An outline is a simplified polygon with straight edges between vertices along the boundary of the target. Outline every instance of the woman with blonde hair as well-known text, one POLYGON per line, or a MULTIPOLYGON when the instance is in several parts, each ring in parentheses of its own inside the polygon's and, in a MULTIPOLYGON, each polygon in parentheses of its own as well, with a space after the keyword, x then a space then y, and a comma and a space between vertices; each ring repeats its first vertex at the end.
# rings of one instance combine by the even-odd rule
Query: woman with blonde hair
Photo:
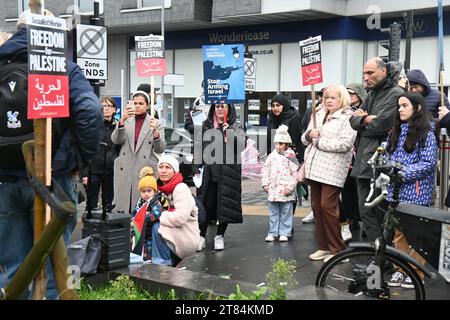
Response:
POLYGON ((316 117, 317 128, 313 128, 313 121, 310 121, 308 128, 302 136, 302 141, 307 147, 305 154, 305 176, 311 188, 311 198, 314 211, 319 250, 309 256, 311 260, 323 260, 328 261, 331 257, 344 249, 345 245, 341 235, 341 229, 339 219, 339 196, 346 179, 349 165, 351 161, 353 145, 357 134, 350 126, 349 119, 352 114, 349 94, 345 87, 341 85, 329 86, 324 94, 323 108, 317 112, 316 117))

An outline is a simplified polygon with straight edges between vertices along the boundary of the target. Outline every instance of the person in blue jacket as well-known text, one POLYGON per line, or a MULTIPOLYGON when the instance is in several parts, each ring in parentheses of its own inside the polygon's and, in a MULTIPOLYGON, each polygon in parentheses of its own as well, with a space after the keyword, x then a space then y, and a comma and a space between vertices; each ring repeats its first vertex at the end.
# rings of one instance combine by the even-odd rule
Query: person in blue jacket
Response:
MULTIPOLYGON (((409 90, 420 94, 423 96, 427 110, 431 113, 434 119, 438 118, 439 107, 441 106, 441 95, 439 91, 431 87, 431 86, 425 75, 420 69, 414 69, 407 72, 406 76, 409 82, 409 90)), ((450 104, 446 96, 444 94, 444 105, 448 108, 450 108, 450 104)))
MULTIPOLYGON (((401 172, 403 182, 400 188, 400 194, 399 201, 424 206, 431 206, 434 186, 434 176, 437 163, 437 157, 438 147, 436 133, 436 128, 431 116, 426 107, 425 101, 419 93, 408 93, 402 94, 398 100, 398 110, 391 133, 388 138, 387 151, 390 159, 401 164, 405 167, 401 172)), ((408 242, 401 230, 396 230, 394 241, 396 248, 408 254, 418 261, 424 264, 425 260, 413 250, 410 249, 408 242)), ((404 275, 401 271, 396 271, 387 284, 394 287, 414 288, 410 278, 404 275)), ((393 189, 392 185, 388 187, 388 201, 392 201, 393 189)), ((420 276, 423 278, 423 274, 417 270, 420 276)))
MULTIPOLYGON (((77 164, 77 159, 82 159, 84 166, 94 159, 98 151, 103 125, 102 106, 92 87, 77 65, 69 60, 67 64, 69 83, 69 96, 70 119, 66 120, 67 125, 59 132, 61 136, 59 145, 52 158, 52 176, 70 198, 76 207, 77 200, 74 188, 73 173, 80 169, 81 164, 77 164), (77 140, 78 157, 76 156, 73 139, 77 140)), ((25 168, 18 170, 11 170, 0 168, 0 289, 6 287, 11 280, 33 245, 34 194, 25 168)), ((18 53, 28 49, 27 29, 23 19, 19 19, 16 33, 0 47, 0 61, 5 61, 10 59, 18 53)), ((48 266, 47 299, 55 299, 57 295, 51 270, 48 266)), ((76 225, 76 214, 69 223, 64 234, 64 239, 67 244, 76 225)))

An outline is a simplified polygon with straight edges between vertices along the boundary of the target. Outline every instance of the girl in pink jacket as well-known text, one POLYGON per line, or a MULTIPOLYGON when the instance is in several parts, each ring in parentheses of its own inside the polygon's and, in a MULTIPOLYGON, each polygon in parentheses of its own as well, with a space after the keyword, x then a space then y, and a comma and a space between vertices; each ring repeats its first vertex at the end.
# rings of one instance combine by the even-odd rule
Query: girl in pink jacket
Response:
POLYGON ((277 130, 274 138, 275 148, 266 159, 262 172, 262 186, 264 191, 268 193, 269 207, 269 232, 265 239, 266 241, 270 242, 274 241, 277 236, 280 242, 288 241, 288 237, 291 236, 293 220, 293 206, 296 199, 296 189, 297 181, 294 175, 298 168, 298 161, 294 152, 289 146, 292 142, 287 125, 282 125, 277 130))

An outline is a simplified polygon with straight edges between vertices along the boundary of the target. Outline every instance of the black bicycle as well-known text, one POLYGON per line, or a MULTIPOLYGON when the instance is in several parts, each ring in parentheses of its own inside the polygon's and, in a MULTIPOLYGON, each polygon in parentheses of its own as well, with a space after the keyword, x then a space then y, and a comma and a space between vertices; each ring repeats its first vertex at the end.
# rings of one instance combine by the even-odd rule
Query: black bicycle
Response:
POLYGON ((383 236, 376 239, 374 243, 350 243, 349 248, 339 253, 322 266, 316 279, 316 286, 327 288, 359 296, 363 295, 367 297, 378 299, 406 299, 425 300, 425 287, 436 281, 444 276, 449 283, 450 279, 450 212, 406 203, 399 203, 399 194, 402 181, 402 165, 391 161, 384 155, 384 146, 380 146, 369 162, 373 170, 373 178, 371 184, 371 192, 366 201, 371 199, 375 190, 378 189, 382 192, 370 203, 366 202, 367 207, 376 207, 386 198, 388 185, 392 183, 393 189, 393 198, 385 212, 383 223, 383 236), (394 232, 396 228, 400 228, 405 235, 411 247, 427 261, 424 266, 407 254, 396 249, 391 246, 394 232), (392 287, 387 284, 397 270, 410 279, 408 285, 392 287), (419 273, 423 273, 427 279, 422 279, 419 273))

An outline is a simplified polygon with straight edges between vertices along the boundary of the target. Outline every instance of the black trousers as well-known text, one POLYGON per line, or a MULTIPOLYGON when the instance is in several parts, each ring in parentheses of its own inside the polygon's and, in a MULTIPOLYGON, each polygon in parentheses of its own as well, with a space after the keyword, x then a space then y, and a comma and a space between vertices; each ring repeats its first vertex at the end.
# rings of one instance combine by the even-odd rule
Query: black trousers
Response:
MULTIPOLYGON (((210 181, 206 189, 207 190, 204 199, 204 204, 206 212, 206 218, 204 223, 200 227, 200 235, 205 238, 207 230, 211 220, 217 220, 217 201, 218 183, 216 182, 210 181)), ((219 223, 217 230, 217 235, 224 235, 228 225, 227 223, 219 223)))
MULTIPOLYGON (((367 241, 372 242, 377 238, 382 236, 382 224, 384 216, 383 211, 378 208, 367 208, 364 204, 366 199, 370 192, 370 179, 361 179, 357 178, 357 186, 359 206, 359 210, 364 226, 367 236, 367 241)), ((382 203, 382 207, 386 208, 386 203, 382 203)))
POLYGON ((339 204, 340 214, 340 222, 355 221, 361 221, 359 210, 358 197, 356 178, 352 177, 349 175, 346 180, 343 189, 341 190, 341 194, 342 200, 339 204))
POLYGON ((98 207, 99 193, 101 188, 102 192, 102 197, 105 197, 105 206, 111 205, 113 200, 114 194, 114 175, 110 174, 105 176, 105 183, 103 183, 103 175, 96 175, 92 174, 90 183, 91 193, 91 199, 90 203, 92 209, 98 207))

